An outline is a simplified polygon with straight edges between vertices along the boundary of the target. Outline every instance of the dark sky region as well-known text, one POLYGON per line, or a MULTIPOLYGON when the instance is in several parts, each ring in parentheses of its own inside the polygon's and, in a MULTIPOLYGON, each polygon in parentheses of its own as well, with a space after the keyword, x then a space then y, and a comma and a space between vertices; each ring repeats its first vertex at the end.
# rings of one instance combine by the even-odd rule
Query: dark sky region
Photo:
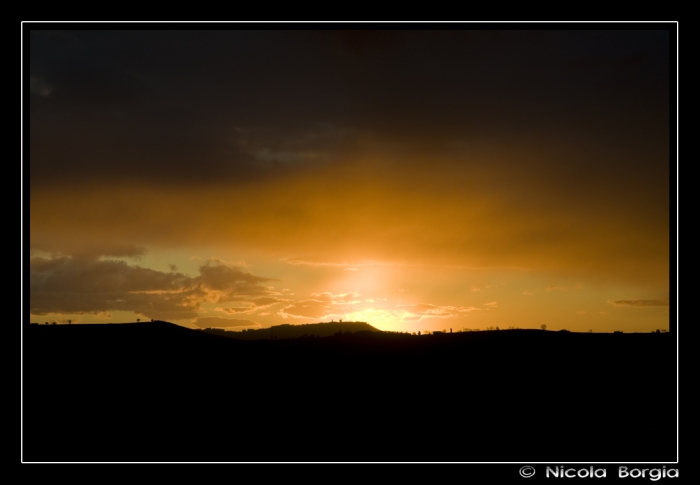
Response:
POLYGON ((343 319, 365 321, 381 329, 403 331, 518 327, 605 331, 644 331, 669 327, 671 219, 676 162, 675 119, 675 24, 270 24, 24 24, 24 81, 25 147, 23 168, 27 191, 29 317, 32 321, 117 322, 156 318, 192 327, 252 328, 343 319))

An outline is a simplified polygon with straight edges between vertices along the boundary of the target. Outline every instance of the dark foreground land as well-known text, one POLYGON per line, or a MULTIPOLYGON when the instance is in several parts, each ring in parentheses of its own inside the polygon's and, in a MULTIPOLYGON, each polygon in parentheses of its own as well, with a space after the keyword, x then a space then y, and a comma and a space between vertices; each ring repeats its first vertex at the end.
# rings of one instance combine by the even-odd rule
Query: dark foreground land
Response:
POLYGON ((328 337, 242 341, 160 322, 150 324, 27 326, 23 329, 23 457, 25 461, 82 461, 369 462, 507 462, 656 462, 676 460, 676 340, 673 334, 582 334, 522 330, 422 336, 366 332, 328 337))

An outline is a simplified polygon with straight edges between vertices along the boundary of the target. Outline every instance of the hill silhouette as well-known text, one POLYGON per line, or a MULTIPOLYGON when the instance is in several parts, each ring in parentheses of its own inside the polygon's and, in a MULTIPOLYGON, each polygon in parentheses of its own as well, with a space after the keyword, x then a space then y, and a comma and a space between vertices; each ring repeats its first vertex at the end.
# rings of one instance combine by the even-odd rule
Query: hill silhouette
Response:
POLYGON ((28 325, 23 328, 23 440, 25 461, 306 461, 524 461, 529 462, 674 461, 676 449, 676 351, 674 334, 588 334, 519 330, 417 336, 376 331, 345 332, 325 337, 245 340, 158 322, 115 325, 28 325))
POLYGON ((208 328, 204 329, 205 332, 223 336, 245 340, 282 339, 308 337, 326 337, 341 333, 372 332, 378 332, 379 330, 365 322, 324 322, 322 323, 295 325, 287 324, 273 326, 269 328, 259 329, 248 329, 241 331, 235 331, 212 328, 208 328))

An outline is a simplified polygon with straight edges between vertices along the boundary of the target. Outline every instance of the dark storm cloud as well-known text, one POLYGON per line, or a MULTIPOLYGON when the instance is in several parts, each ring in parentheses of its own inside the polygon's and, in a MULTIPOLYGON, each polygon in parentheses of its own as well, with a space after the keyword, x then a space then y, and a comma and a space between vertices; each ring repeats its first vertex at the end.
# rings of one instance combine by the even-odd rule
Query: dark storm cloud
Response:
MULTIPOLYGON (((627 140, 647 147, 655 142, 651 133, 668 122, 668 32, 658 31, 281 31, 231 31, 114 31, 32 32, 30 43, 30 170, 32 189, 47 184, 80 180, 110 182, 117 178, 152 183, 240 183, 281 176, 384 147, 437 151, 452 149, 454 142, 497 141, 534 134, 554 140, 575 136, 581 144, 595 136, 598 149, 627 140)), ((605 164, 588 158, 589 169, 605 164)), ((633 160, 622 164, 631 169, 633 160)))
POLYGON ((200 267, 200 276, 192 277, 176 272, 167 273, 128 264, 122 261, 73 258, 68 257, 48 258, 35 257, 30 260, 30 313, 37 315, 52 313, 97 313, 116 310, 131 311, 153 318, 168 319, 197 318, 200 305, 209 301, 226 302, 238 295, 251 295, 247 298, 270 293, 268 289, 260 285, 270 279, 244 272, 238 268, 218 264, 208 263, 200 267))
MULTIPOLYGON (((153 182, 232 181, 249 180, 265 175, 271 168, 278 169, 274 155, 258 159, 257 153, 266 148, 271 152, 308 152, 308 141, 327 140, 329 127, 325 116, 308 116, 307 112, 324 98, 317 81, 298 64, 300 51, 291 52, 282 32, 213 32, 84 31, 71 33, 64 39, 32 34, 30 67, 33 77, 54 87, 51 96, 32 96, 30 104, 32 162, 31 167, 32 183, 71 178, 108 180, 115 177, 153 182)), ((331 132, 331 144, 337 136, 331 132)))

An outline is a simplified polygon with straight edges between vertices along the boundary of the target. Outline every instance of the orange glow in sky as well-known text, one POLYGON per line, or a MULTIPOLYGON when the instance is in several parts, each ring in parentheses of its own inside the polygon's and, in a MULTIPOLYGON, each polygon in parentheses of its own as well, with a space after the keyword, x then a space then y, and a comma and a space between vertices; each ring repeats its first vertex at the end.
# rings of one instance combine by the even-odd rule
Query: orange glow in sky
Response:
POLYGON ((342 319, 364 321, 383 330, 406 331, 508 327, 605 331, 647 331, 670 326, 671 180, 675 160, 671 160, 668 39, 661 31, 588 32, 572 31, 531 32, 411 32, 399 31, 363 42, 349 34, 293 32, 273 31, 219 38, 192 32, 172 33, 172 45, 180 45, 183 34, 192 50, 171 50, 167 38, 126 32, 32 32, 29 79, 24 79, 28 97, 30 155, 23 160, 29 183, 29 317, 33 321, 107 322, 157 318, 185 325, 238 329, 342 319))

